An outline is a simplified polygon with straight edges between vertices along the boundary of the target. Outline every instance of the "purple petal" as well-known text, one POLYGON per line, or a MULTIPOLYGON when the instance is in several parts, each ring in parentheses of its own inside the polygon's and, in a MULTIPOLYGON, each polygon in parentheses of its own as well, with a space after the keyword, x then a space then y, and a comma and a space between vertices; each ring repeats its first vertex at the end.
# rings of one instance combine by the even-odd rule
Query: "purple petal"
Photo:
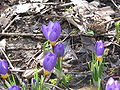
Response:
POLYGON ((53 28, 56 28, 57 30, 57 34, 60 35, 61 33, 61 27, 59 22, 57 20, 54 24, 53 28))
POLYGON ((23 82, 26 86, 27 84, 27 80, 23 80, 23 82))
POLYGON ((120 83, 118 83, 118 87, 120 88, 120 83))
POLYGON ((0 60, 0 74, 4 74, 5 75, 8 71, 8 64, 6 60, 0 60))
POLYGON ((49 40, 52 42, 58 41, 56 40, 60 37, 58 36, 56 31, 53 31, 49 33, 51 34, 48 35, 49 40))
POLYGON ((114 79, 111 77, 110 77, 107 84, 112 85, 114 83, 114 79))
POLYGON ((42 25, 42 31, 43 33, 46 38, 47 39, 51 41, 52 42, 56 41, 59 37, 61 32, 61 30, 60 23, 57 21, 53 23, 51 20, 48 25, 49 26, 42 25))
POLYGON ((51 29, 53 28, 54 24, 51 20, 48 25, 48 28, 51 29))
POLYGON ((111 77, 110 77, 106 85, 106 90, 120 90, 119 84, 116 82, 118 81, 116 81, 111 77))
POLYGON ((116 79, 115 84, 115 88, 114 86, 115 90, 120 90, 120 84, 116 79))
POLYGON ((56 64, 57 59, 56 55, 50 52, 48 52, 44 59, 43 64, 43 66, 45 70, 50 72, 55 66, 56 64))
POLYGON ((21 88, 20 87, 16 85, 12 85, 9 89, 8 87, 8 90, 21 90, 21 88))
POLYGON ((35 84, 36 84, 36 79, 32 78, 32 83, 35 84))
POLYGON ((62 57, 64 54, 64 44, 60 43, 56 45, 55 45, 54 49, 54 53, 59 57, 62 57))
POLYGON ((58 37, 59 38, 61 31, 60 23, 57 21, 53 24, 55 25, 51 28, 50 27, 50 31, 48 35, 49 40, 53 42, 56 41, 57 41, 58 37))
POLYGON ((97 41, 95 45, 95 51, 97 56, 103 56, 104 52, 104 43, 100 40, 101 41, 97 41))
POLYGON ((42 25, 42 31, 44 35, 46 38, 47 40, 48 38, 48 27, 46 25, 42 25))

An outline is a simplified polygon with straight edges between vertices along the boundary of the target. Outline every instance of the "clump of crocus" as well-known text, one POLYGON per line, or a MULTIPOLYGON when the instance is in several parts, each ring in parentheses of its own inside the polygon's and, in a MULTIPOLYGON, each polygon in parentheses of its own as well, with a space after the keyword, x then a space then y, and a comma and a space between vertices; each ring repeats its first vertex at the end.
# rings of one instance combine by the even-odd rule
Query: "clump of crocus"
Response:
POLYGON ((111 77, 110 77, 106 85, 106 90, 120 90, 120 83, 119 83, 111 77))
POLYGON ((50 21, 48 25, 49 26, 43 25, 42 26, 42 31, 47 40, 49 40, 53 46, 57 43, 56 42, 58 39, 61 33, 61 27, 59 22, 58 21, 54 22, 50 21))
POLYGON ((104 56, 104 42, 103 44, 102 40, 98 41, 97 41, 95 45, 95 52, 97 57, 96 60, 101 61, 102 59, 103 54, 104 56))
POLYGON ((8 90, 21 90, 21 88, 20 87, 16 85, 12 85, 9 89, 8 87, 8 90))
POLYGON ((62 57, 64 54, 64 44, 62 43, 58 43, 60 44, 56 44, 54 48, 54 52, 58 57, 62 57))
POLYGON ((48 52, 46 56, 44 57, 43 64, 44 71, 44 75, 48 75, 53 69, 55 66, 57 61, 57 57, 54 53, 48 52))
POLYGON ((8 73, 7 75, 8 69, 8 64, 6 60, 0 60, 0 73, 2 78, 4 79, 8 77, 8 73))

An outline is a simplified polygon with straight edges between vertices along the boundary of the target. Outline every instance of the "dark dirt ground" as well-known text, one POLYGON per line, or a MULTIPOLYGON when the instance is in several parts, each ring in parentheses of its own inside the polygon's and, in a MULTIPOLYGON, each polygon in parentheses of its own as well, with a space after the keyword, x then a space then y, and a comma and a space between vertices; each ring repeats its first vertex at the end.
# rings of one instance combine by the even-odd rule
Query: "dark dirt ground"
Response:
MULTIPOLYGON (((72 31, 79 29, 76 27, 64 18, 62 13, 66 11, 65 10, 64 8, 68 8, 75 5, 73 5, 61 7, 58 6, 63 4, 54 5, 55 2, 56 3, 68 3, 71 1, 67 0, 63 0, 63 2, 59 0, 50 0, 46 3, 52 2, 53 4, 46 4, 44 8, 40 12, 36 13, 37 12, 30 12, 18 13, 15 15, 11 15, 10 11, 6 11, 6 9, 18 4, 23 1, 27 3, 31 2, 28 0, 1 0, 0 10, 1 14, 5 13, 6 17, 4 18, 1 16, 0 25, 0 38, 1 40, 5 39, 6 41, 6 50, 5 52, 11 61, 12 65, 18 70, 15 71, 10 68, 9 72, 12 74, 18 73, 19 77, 22 79, 27 78, 31 78, 29 77, 24 77, 25 72, 24 70, 29 70, 34 69, 34 68, 37 63, 40 68, 39 62, 40 61, 35 59, 41 54, 42 43, 43 44, 44 43, 46 39, 45 38, 42 34, 41 30, 41 26, 42 24, 46 24, 51 20, 55 19, 59 21, 60 21, 62 29, 62 33, 60 38, 59 41, 64 39, 68 35, 67 39, 64 40, 65 48, 65 56, 63 62, 64 72, 67 74, 73 74, 74 76, 68 85, 68 88, 77 88, 77 89, 85 86, 89 86, 90 84, 91 75, 88 66, 88 62, 92 61, 91 60, 92 47, 93 47, 96 41, 101 39, 105 42, 107 50, 108 49, 109 49, 108 53, 105 58, 105 64, 103 81, 104 79, 103 87, 105 87, 105 84, 110 76, 116 78, 116 80, 120 80, 120 45, 113 43, 116 39, 111 38, 107 37, 110 35, 101 35, 105 33, 100 34, 95 31, 95 35, 82 34, 78 32, 73 34, 69 35, 72 31), (45 13, 41 14, 42 11, 45 11, 45 13), (26 35, 21 34, 26 32, 26 35), (35 35, 35 34, 39 34, 40 35, 35 35), (19 70, 23 70, 23 71, 19 71, 19 70), (8 33, 6 34, 3 33, 8 33)), ((113 15, 111 15, 112 18, 116 18, 120 17, 120 10, 117 9, 111 1, 112 0, 99 0, 101 5, 99 6, 102 7, 107 6, 111 6, 112 8, 115 12, 113 15)), ((114 2, 118 5, 120 5, 120 1, 118 0, 114 0, 114 2)), ((111 28, 109 29, 114 30, 115 28, 114 24, 112 24, 111 28)), ((5 58, 3 54, 1 52, 0 58, 3 59, 5 58)), ((87 0, 85 1, 91 2, 94 0, 87 0)), ((120 20, 119 18, 117 21, 120 20)), ((79 89, 82 90, 84 89, 79 89)), ((90 89, 85 89, 88 90, 90 89)))

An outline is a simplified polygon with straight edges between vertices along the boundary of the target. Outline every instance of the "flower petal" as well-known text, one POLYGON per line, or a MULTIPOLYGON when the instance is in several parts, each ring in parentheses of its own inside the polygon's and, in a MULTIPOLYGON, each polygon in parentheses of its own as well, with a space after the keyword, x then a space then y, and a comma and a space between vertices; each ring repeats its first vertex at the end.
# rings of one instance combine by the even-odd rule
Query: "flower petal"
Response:
POLYGON ((97 41, 95 45, 95 51, 97 56, 103 56, 104 52, 104 43, 100 40, 101 41, 97 41))
POLYGON ((61 31, 60 23, 57 21, 53 24, 55 25, 51 28, 50 28, 49 32, 50 31, 48 35, 50 41, 55 42, 53 41, 57 41, 58 37, 59 38, 61 31))
POLYGON ((5 75, 8 71, 8 64, 6 60, 0 60, 0 74, 4 74, 5 75))
POLYGON ((115 82, 115 81, 111 76, 108 80, 107 84, 106 85, 106 90, 115 90, 116 87, 115 82))
POLYGON ((47 26, 43 24, 42 27, 42 31, 44 35, 46 38, 47 40, 48 38, 48 27, 47 26))
POLYGON ((60 23, 57 21, 53 23, 51 20, 48 25, 49 26, 42 25, 42 31, 44 35, 46 38, 47 39, 51 41, 52 42, 54 42, 59 38, 61 31, 60 23))
POLYGON ((16 85, 12 85, 9 89, 8 87, 8 90, 21 90, 21 88, 20 87, 16 85))
POLYGON ((62 57, 64 54, 64 44, 60 43, 58 44, 56 44, 54 48, 54 52, 58 57, 62 57))
POLYGON ((56 31, 54 31, 50 32, 50 34, 48 35, 48 39, 52 42, 58 41, 57 40, 59 36, 58 36, 56 31))
POLYGON ((48 28, 51 29, 53 28, 54 24, 51 20, 48 25, 48 28))
POLYGON ((56 30, 57 34, 58 35, 60 36, 61 31, 61 27, 59 22, 57 20, 54 24, 53 29, 56 28, 57 32, 56 30))
POLYGON ((44 69, 47 71, 51 72, 51 70, 55 67, 57 59, 57 56, 54 54, 50 52, 48 52, 44 59, 43 64, 44 69))

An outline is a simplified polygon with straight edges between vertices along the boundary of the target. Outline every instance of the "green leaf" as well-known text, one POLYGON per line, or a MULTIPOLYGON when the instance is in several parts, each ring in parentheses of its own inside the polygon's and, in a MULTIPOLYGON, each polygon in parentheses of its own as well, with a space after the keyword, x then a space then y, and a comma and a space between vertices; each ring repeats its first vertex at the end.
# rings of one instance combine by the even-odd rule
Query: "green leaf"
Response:
POLYGON ((5 80, 5 85, 9 88, 11 86, 9 82, 5 80))
POLYGON ((88 29, 87 34, 94 35, 94 32, 92 30, 88 29))
POLYGON ((51 42, 47 41, 43 44, 43 50, 46 51, 50 51, 50 43, 51 42))
POLYGON ((117 21, 115 24, 116 31, 116 35, 117 43, 119 43, 120 42, 119 38, 120 34, 119 33, 120 21, 117 21))
POLYGON ((51 79, 49 80, 53 85, 56 84, 57 80, 58 79, 51 79))
POLYGON ((55 68, 55 73, 59 79, 62 79, 65 75, 62 70, 59 70, 55 68))
POLYGON ((100 63, 99 68, 99 72, 100 76, 101 76, 103 72, 104 62, 104 58, 100 63))
POLYGON ((15 80, 14 75, 12 75, 8 77, 8 81, 10 82, 10 85, 16 85, 16 81, 15 80))
POLYGON ((95 81, 98 81, 98 73, 96 67, 94 67, 94 71, 93 76, 95 81))
POLYGON ((54 87, 48 84, 44 84, 43 90, 48 90, 52 88, 54 87))

